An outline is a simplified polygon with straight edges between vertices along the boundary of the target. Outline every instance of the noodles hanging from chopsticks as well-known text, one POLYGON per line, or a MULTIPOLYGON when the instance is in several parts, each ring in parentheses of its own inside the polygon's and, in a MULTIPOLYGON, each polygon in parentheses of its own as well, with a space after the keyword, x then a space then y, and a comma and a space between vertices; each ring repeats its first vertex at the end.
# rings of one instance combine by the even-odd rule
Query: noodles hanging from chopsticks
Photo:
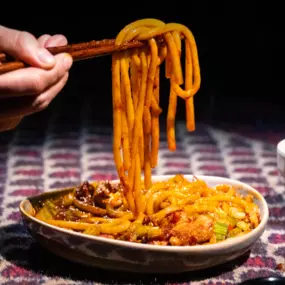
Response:
POLYGON ((183 25, 175 23, 166 24, 160 20, 152 19, 142 19, 125 26, 116 37, 115 45, 121 45, 132 40, 148 41, 148 47, 125 51, 119 54, 114 54, 112 58, 112 83, 114 139, 113 146, 114 159, 119 178, 125 189, 125 196, 130 210, 134 213, 139 214, 145 211, 146 203, 142 194, 142 186, 146 189, 150 189, 152 184, 151 177, 152 168, 157 167, 159 143, 159 116, 162 111, 159 105, 160 66, 165 61, 165 77, 170 80, 170 86, 169 103, 167 117, 167 134, 168 148, 172 151, 176 151, 175 126, 176 107, 178 97, 185 99, 186 111, 186 126, 189 131, 195 131, 195 121, 193 97, 199 89, 201 81, 198 54, 195 40, 193 35, 189 29, 183 25), (183 70, 181 62, 182 48, 182 40, 184 40, 185 54, 185 75, 183 78, 183 70), (159 45, 157 40, 160 36, 164 39, 164 45, 159 45), (144 172, 144 186, 141 182, 141 172, 144 172))
POLYGON ((181 173, 165 180, 152 182, 152 169, 157 166, 159 145, 159 117, 162 111, 160 104, 160 65, 165 62, 165 77, 170 80, 169 104, 167 114, 167 133, 168 147, 172 152, 176 149, 175 126, 176 109, 178 98, 183 98, 186 106, 186 126, 189 131, 195 130, 195 122, 193 97, 200 87, 200 71, 195 40, 191 32, 183 25, 171 23, 167 24, 155 19, 146 19, 134 22, 122 29, 114 43, 119 46, 134 39, 147 42, 146 47, 132 50, 125 50, 112 56, 112 86, 114 137, 113 146, 114 159, 120 182, 100 181, 92 183, 86 182, 62 196, 41 201, 35 207, 35 217, 51 225, 85 234, 124 241, 156 245, 183 246, 202 244, 213 244, 248 233, 260 224, 260 211, 252 195, 242 196, 232 185, 220 184, 214 187, 208 186, 205 181, 193 177, 193 181, 188 181, 181 173), (184 76, 181 60, 183 50, 185 53, 185 61, 184 76), (144 179, 140 179, 143 171, 144 179), (184 50, 182 44, 184 39, 184 50))

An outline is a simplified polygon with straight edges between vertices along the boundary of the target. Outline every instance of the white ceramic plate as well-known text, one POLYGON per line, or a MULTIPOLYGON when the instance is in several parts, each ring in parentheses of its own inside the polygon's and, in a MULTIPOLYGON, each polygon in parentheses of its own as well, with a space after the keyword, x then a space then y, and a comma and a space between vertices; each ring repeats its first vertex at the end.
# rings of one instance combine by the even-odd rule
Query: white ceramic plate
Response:
MULTIPOLYGON (((251 186, 235 180, 220 177, 204 176, 196 175, 197 178, 203 180, 210 186, 214 186, 218 184, 228 184, 240 188, 242 193, 249 193, 253 195, 255 200, 260 209, 261 217, 261 223, 252 231, 244 236, 233 238, 217 244, 209 245, 185 246, 160 246, 128 242, 87 235, 70 231, 50 225, 37 219, 30 215, 31 211, 31 204, 40 199, 46 198, 60 192, 70 191, 66 189, 46 192, 42 194, 28 198, 22 201, 20 205, 20 210, 24 222, 31 233, 42 245, 54 253, 70 260, 88 265, 107 269, 139 272, 174 273, 204 269, 209 267, 228 262, 240 256, 249 251, 265 230, 269 215, 268 206, 263 196, 251 186)), ((153 176, 153 181, 166 180, 174 176, 170 175, 164 176, 153 176)), ((192 180, 193 175, 184 175, 185 179, 192 180)))

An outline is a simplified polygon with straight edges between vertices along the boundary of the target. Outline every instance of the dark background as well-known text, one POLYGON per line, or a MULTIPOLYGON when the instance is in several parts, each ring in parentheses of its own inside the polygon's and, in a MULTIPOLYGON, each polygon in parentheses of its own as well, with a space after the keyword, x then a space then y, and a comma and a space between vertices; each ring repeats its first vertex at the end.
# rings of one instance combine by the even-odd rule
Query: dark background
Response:
MULTIPOLYGON (((215 1, 197 1, 181 3, 175 1, 173 6, 165 5, 159 13, 152 11, 137 13, 138 9, 123 7, 130 15, 119 16, 110 12, 108 16, 99 13, 89 14, 87 5, 84 13, 72 9, 68 13, 52 16, 39 16, 35 13, 29 17, 2 17, 0 21, 2 25, 29 31, 37 36, 46 33, 52 34, 61 33, 65 35, 71 43, 107 38, 114 38, 125 25, 140 18, 154 17, 167 22, 177 22, 187 25, 195 36, 199 53, 202 81, 200 90, 195 97, 196 119, 200 121, 214 123, 238 123, 262 125, 285 124, 285 115, 282 109, 284 93, 284 50, 282 9, 273 2, 267 2, 263 7, 260 1, 258 5, 253 2, 215 1)), ((96 121, 112 122, 111 93, 111 57, 103 57, 95 59, 74 63, 67 86, 61 96, 69 98, 78 96, 82 102, 88 99, 94 111, 92 115, 96 121)), ((165 115, 168 97, 168 82, 164 79, 161 93, 162 105, 165 115)), ((184 102, 180 100, 177 113, 177 119, 184 119, 184 102)), ((66 100, 66 108, 75 101, 66 100)), ((139 5, 138 1, 132 5, 139 5)))

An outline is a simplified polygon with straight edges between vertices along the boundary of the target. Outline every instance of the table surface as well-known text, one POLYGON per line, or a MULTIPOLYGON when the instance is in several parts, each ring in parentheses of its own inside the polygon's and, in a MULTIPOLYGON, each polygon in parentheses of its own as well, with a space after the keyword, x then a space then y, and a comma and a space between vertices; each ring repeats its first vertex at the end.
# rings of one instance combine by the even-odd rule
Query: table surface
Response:
POLYGON ((73 112, 64 113, 57 111, 52 116, 40 115, 29 117, 14 131, 0 134, 0 281, 1 285, 20 284, 189 284, 235 284, 250 278, 268 276, 281 276, 285 274, 276 268, 277 264, 285 262, 285 187, 278 176, 276 164, 276 143, 285 134, 274 132, 267 132, 235 127, 223 129, 199 123, 195 132, 191 133, 186 132, 184 123, 177 123, 177 149, 175 153, 168 152, 164 133, 161 134, 161 146, 156 174, 190 173, 230 177, 250 184, 264 195, 270 208, 270 217, 268 227, 249 254, 227 264, 206 270, 176 275, 143 275, 111 272, 77 265, 50 254, 33 240, 22 225, 18 208, 19 203, 24 197, 53 189, 78 184, 85 179, 111 179, 116 177, 112 151, 112 129, 86 125, 84 119, 78 120, 73 112))

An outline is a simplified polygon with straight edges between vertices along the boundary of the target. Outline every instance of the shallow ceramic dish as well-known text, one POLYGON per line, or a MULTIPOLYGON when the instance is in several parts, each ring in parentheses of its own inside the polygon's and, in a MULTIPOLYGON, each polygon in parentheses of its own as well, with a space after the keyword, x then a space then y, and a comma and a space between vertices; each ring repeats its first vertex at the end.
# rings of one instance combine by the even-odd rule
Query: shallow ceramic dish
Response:
MULTIPOLYGON (((45 247, 52 252, 69 260, 87 265, 108 269, 138 272, 175 273, 203 269, 230 261, 242 255, 248 251, 260 237, 265 230, 269 215, 267 203, 260 193, 248 185, 238 181, 219 177, 203 176, 195 176, 203 180, 210 186, 214 186, 222 183, 232 185, 241 189, 240 192, 245 193, 250 193, 254 196, 255 202, 260 207, 261 217, 261 222, 258 227, 251 232, 243 236, 230 239, 218 244, 210 245, 186 246, 160 246, 134 243, 109 239, 77 233, 50 225, 31 216, 32 204, 41 199, 49 197, 55 194, 71 191, 68 189, 51 191, 23 200, 20 204, 20 210, 25 224, 33 236, 45 247)), ((153 181, 168 179, 173 176, 154 176, 153 181)), ((192 180, 193 175, 184 175, 185 179, 192 180)))

